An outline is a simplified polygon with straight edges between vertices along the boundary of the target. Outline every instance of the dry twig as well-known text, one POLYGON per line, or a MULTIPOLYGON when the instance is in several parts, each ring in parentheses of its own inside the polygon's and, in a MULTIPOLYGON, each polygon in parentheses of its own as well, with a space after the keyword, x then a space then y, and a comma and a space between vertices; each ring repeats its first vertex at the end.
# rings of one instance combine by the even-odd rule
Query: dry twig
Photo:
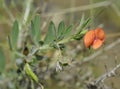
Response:
POLYGON ((104 2, 100 2, 88 5, 78 7, 74 7, 62 10, 63 11, 56 12, 52 13, 54 12, 50 13, 45 13, 41 15, 44 17, 56 15, 59 15, 68 13, 72 12, 81 11, 89 10, 93 8, 104 7, 108 6, 112 4, 112 1, 102 1, 104 2))
POLYGON ((89 83, 88 85, 88 89, 99 89, 101 86, 100 87, 101 83, 105 82, 103 81, 111 77, 115 77, 117 75, 116 72, 120 67, 120 64, 117 64, 119 65, 115 65, 117 66, 115 67, 110 71, 104 74, 99 77, 94 81, 89 83))

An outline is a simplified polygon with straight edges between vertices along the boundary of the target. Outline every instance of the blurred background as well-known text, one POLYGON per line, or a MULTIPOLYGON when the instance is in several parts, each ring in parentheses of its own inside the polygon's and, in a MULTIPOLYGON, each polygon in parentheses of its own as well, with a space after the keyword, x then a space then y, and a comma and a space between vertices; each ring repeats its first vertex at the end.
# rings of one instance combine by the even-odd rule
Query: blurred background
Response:
MULTIPOLYGON (((60 21, 64 21, 67 26, 73 23, 75 27, 78 25, 83 14, 84 14, 86 19, 90 17, 92 18, 92 23, 90 27, 88 28, 93 29, 97 27, 102 27, 104 30, 106 34, 106 39, 104 45, 99 49, 92 53, 88 51, 89 50, 84 47, 83 41, 75 42, 68 44, 70 46, 67 46, 67 51, 65 52, 66 58, 73 58, 74 62, 73 63, 70 67, 66 67, 62 72, 57 73, 57 74, 53 72, 51 73, 47 72, 44 76, 39 76, 42 82, 46 89, 87 89, 86 85, 91 81, 92 81, 108 71, 109 71, 115 67, 116 65, 120 63, 120 0, 0 0, 0 47, 3 48, 6 60, 5 61, 5 65, 4 72, 0 74, 0 89, 30 89, 32 88, 27 88, 27 84, 30 84, 28 83, 24 84, 24 81, 18 79, 14 76, 18 76, 15 72, 16 68, 15 65, 15 60, 11 59, 10 53, 7 40, 7 37, 11 31, 13 23, 16 18, 21 26, 25 22, 30 25, 30 20, 32 20, 36 14, 40 14, 41 19, 41 23, 40 25, 42 33, 45 34, 47 31, 48 26, 50 21, 52 20, 55 24, 56 28, 57 27, 60 21), (18 87, 15 86, 18 81, 23 83, 18 87), (83 65, 81 65, 81 61, 83 61, 83 65)), ((102 88, 105 89, 120 89, 120 83, 119 85, 120 80, 119 71, 118 72, 118 76, 116 77, 110 78, 105 81, 105 86, 107 86, 107 88, 102 88)), ((48 53, 47 55, 55 58, 57 52, 53 52, 55 53, 48 53)), ((1 64, 2 63, 2 59, 0 59, 1 64)), ((51 62, 51 66, 53 65, 51 62)), ((38 75, 42 75, 40 74, 38 73, 38 75)), ((40 70, 39 67, 38 70, 40 70)), ((38 89, 40 88, 35 88, 38 89)))

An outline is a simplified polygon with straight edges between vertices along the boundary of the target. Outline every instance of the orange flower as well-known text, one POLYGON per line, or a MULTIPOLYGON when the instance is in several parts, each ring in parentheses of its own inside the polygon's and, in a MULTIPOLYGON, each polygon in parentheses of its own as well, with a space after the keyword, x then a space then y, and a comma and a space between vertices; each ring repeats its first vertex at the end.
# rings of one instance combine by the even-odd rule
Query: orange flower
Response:
POLYGON ((105 34, 102 28, 96 28, 95 30, 91 30, 86 33, 84 37, 84 43, 87 48, 91 46, 94 48, 92 49, 96 49, 100 47, 103 43, 105 39, 105 34))

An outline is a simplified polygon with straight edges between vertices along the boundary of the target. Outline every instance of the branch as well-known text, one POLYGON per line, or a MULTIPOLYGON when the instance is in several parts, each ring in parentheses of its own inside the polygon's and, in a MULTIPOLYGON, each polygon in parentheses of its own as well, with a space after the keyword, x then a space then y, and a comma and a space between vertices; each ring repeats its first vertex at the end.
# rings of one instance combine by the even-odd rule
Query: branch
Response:
POLYGON ((116 76, 116 69, 117 71, 120 67, 120 64, 117 65, 117 66, 107 73, 104 74, 98 78, 95 82, 95 84, 99 84, 100 82, 104 82, 105 79, 116 76))
POLYGON ((108 6, 112 4, 112 1, 102 1, 104 2, 100 2, 88 5, 78 7, 74 7, 67 9, 65 9, 59 12, 56 12, 52 13, 54 12, 50 13, 45 13, 41 15, 44 17, 56 15, 59 15, 73 12, 80 11, 89 10, 95 8, 108 6))
POLYGON ((111 77, 115 77, 117 75, 116 72, 120 67, 120 64, 119 64, 110 71, 102 75, 94 81, 89 83, 88 85, 88 89, 92 89, 94 86, 94 89, 97 89, 101 86, 99 85, 105 81, 103 80, 105 80, 111 77))
POLYGON ((120 11, 118 7, 114 4, 111 5, 111 6, 115 12, 116 12, 119 17, 120 15, 120 11))

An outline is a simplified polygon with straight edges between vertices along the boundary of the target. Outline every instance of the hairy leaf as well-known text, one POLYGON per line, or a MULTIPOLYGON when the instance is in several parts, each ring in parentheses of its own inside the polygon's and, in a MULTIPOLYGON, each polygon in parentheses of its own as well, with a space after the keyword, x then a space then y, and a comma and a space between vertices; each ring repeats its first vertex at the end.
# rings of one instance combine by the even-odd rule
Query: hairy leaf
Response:
POLYGON ((69 36, 69 34, 70 36, 73 28, 73 25, 71 25, 65 30, 64 35, 65 38, 69 36))
POLYGON ((55 33, 56 35, 55 26, 53 22, 50 22, 50 23, 47 34, 44 40, 44 43, 47 44, 52 43, 56 38, 56 37, 55 33))
POLYGON ((34 24, 35 36, 35 40, 38 41, 40 40, 41 33, 40 30, 40 17, 41 16, 37 15, 34 20, 34 24))
POLYGON ((3 51, 1 47, 0 50, 0 72, 4 71, 5 65, 5 56, 3 51))
POLYGON ((80 28, 83 24, 85 19, 85 15, 83 13, 80 23, 80 28))
POLYGON ((62 36, 63 33, 65 29, 65 25, 63 21, 62 20, 58 26, 57 36, 59 37, 62 36))
POLYGON ((13 50, 12 45, 11 39, 9 35, 8 36, 8 44, 11 51, 13 50))
POLYGON ((38 42, 40 39, 41 34, 40 29, 40 16, 38 15, 37 14, 32 22, 31 20, 31 34, 35 42, 36 40, 38 42))
POLYGON ((35 34, 34 25, 33 21, 31 21, 31 34, 32 38, 35 38, 35 34))
POLYGON ((15 21, 12 28, 11 35, 10 34, 12 46, 14 48, 16 48, 17 44, 18 36, 19 32, 19 28, 18 23, 19 22, 15 21))
POLYGON ((91 20, 91 18, 88 18, 86 21, 85 20, 81 26, 81 30, 82 30, 87 27, 91 20))

